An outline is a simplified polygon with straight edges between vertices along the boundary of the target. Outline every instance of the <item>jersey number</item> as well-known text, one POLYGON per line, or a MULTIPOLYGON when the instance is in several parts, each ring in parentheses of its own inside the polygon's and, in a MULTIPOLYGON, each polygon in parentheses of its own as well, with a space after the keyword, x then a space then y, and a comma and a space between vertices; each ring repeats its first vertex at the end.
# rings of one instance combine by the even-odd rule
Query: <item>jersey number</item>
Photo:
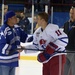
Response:
POLYGON ((62 33, 61 34, 60 30, 56 30, 58 31, 55 31, 58 36, 60 36, 62 33))

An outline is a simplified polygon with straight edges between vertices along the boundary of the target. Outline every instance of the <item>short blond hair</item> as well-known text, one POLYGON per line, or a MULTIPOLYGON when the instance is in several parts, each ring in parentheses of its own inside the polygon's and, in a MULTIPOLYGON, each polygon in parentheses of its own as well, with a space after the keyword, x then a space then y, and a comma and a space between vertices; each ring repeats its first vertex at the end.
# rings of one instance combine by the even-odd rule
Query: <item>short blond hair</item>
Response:
POLYGON ((48 22, 48 14, 46 12, 42 12, 37 15, 39 16, 47 22, 48 22))

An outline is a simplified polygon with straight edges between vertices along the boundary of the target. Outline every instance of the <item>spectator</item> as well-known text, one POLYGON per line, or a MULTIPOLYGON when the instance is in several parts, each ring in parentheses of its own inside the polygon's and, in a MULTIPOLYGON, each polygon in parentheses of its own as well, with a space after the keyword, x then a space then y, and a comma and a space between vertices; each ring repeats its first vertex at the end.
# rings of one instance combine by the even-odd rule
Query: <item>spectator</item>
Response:
POLYGON ((8 8, 4 8, 4 14, 6 14, 8 10, 8 8))
POLYGON ((49 5, 48 4, 50 0, 40 0, 39 4, 40 2, 40 9, 43 13, 45 10, 45 5, 49 5))
MULTIPOLYGON (((66 45, 66 50, 69 51, 75 51, 75 35, 74 37, 75 33, 75 7, 72 7, 70 10, 70 20, 65 23, 64 26, 64 32, 68 35, 69 41, 67 47, 66 45)), ((67 53, 66 60, 66 62, 64 70, 64 75, 69 75, 70 73, 70 68, 72 72, 72 75, 75 75, 75 53, 67 53)))
MULTIPOLYGON (((43 63, 43 70, 42 71, 43 75, 62 75, 63 71, 63 69, 65 62, 65 55, 64 50, 65 52, 65 47, 67 44, 68 40, 67 36, 63 31, 59 29, 58 25, 51 24, 49 23, 48 25, 48 14, 44 12, 40 13, 38 15, 38 21, 37 22, 40 27, 34 32, 33 38, 33 42, 29 45, 25 46, 26 49, 33 49, 34 50, 35 49, 39 51, 40 50, 42 50, 42 52, 38 54, 38 57, 37 58, 40 63, 43 63), (54 51, 60 51, 64 53, 59 53, 54 51)), ((29 52, 29 50, 25 50, 25 52, 29 52)))
POLYGON ((19 15, 15 16, 17 17, 17 25, 19 25, 20 20, 20 16, 19 15))
POLYGON ((1 26, 0 31, 0 75, 15 75, 15 71, 16 67, 18 67, 19 52, 23 51, 21 50, 17 50, 17 48, 21 48, 20 43, 21 42, 25 43, 23 42, 25 42, 27 38, 27 34, 22 30, 24 29, 21 29, 17 24, 16 26, 17 20, 17 19, 15 15, 15 12, 11 11, 9 11, 5 14, 5 18, 4 25, 1 26))
POLYGON ((34 10, 35 12, 39 12, 40 8, 40 5, 39 7, 40 3, 39 5, 40 0, 34 0, 34 10))
POLYGON ((19 24, 20 25, 22 29, 24 29, 25 32, 29 34, 30 34, 31 26, 29 19, 27 18, 24 12, 21 12, 20 16, 21 18, 19 24))
POLYGON ((34 20, 33 27, 33 33, 35 30, 35 28, 37 24, 37 16, 34 16, 34 20))
POLYGON ((26 4, 25 5, 26 9, 26 13, 30 13, 32 10, 32 0, 25 0, 26 4))

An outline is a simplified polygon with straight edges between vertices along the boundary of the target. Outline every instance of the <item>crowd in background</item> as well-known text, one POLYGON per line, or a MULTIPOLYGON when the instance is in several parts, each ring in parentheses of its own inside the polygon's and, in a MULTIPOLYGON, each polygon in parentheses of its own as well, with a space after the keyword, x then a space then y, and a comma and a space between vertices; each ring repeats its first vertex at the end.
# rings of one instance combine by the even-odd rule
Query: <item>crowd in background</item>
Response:
MULTIPOLYGON (((26 33, 30 34, 31 32, 31 23, 29 19, 28 18, 27 13, 26 13, 23 11, 19 12, 16 12, 17 19, 17 23, 26 33)), ((34 32, 36 28, 35 29, 37 22, 37 17, 35 15, 34 18, 33 28, 33 32, 34 32)), ((4 15, 7 13, 8 9, 9 8, 4 8, 4 15)), ((0 16, 0 26, 1 24, 2 18, 0 16)), ((14 11, 14 10, 13 9, 13 11, 14 11)), ((5 17, 4 18, 5 20, 5 17)))

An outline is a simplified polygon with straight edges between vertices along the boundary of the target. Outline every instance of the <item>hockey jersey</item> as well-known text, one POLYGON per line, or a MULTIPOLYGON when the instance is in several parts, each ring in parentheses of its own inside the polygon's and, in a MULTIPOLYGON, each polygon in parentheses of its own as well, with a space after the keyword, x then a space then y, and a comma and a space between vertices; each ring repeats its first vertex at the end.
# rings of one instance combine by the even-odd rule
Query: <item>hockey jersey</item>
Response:
POLYGON ((16 48, 20 47, 20 42, 25 42, 26 38, 27 38, 27 34, 17 25, 13 25, 15 26, 12 28, 6 24, 5 23, 2 27, 1 25, 0 32, 0 65, 13 66, 14 67, 18 66, 18 60, 19 54, 16 50, 16 48))
MULTIPOLYGON (((53 24, 48 24, 44 30, 43 31, 41 27, 40 27, 36 30, 33 36, 33 43, 29 45, 25 46, 25 48, 35 49, 39 50, 40 49, 45 50, 49 43, 51 47, 56 51, 65 51, 65 46, 66 46, 68 42, 68 38, 66 34, 61 30, 60 30, 58 26, 53 24)), ((53 57, 57 55, 66 54, 64 53, 58 53, 58 52, 54 54, 51 56, 53 57)), ((28 50, 24 52, 29 52, 29 50, 28 50)))

